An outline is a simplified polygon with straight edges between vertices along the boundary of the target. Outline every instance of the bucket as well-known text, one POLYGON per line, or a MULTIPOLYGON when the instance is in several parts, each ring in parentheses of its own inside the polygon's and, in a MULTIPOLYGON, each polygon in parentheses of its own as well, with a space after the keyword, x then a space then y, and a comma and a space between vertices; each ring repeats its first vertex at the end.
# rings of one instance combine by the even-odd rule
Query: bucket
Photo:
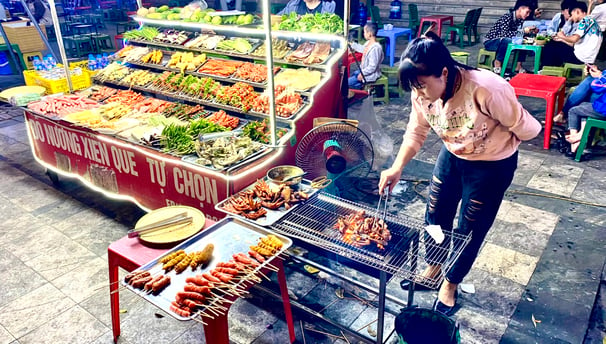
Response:
POLYGON ((445 344, 456 344, 460 343, 460 338, 458 326, 455 321, 443 314, 433 310, 421 308, 414 306, 402 310, 395 320, 395 330, 399 338, 399 344, 424 344, 428 343, 445 344))
POLYGON ((4 52, 0 52, 0 75, 9 75, 13 74, 9 61, 5 53, 4 52))

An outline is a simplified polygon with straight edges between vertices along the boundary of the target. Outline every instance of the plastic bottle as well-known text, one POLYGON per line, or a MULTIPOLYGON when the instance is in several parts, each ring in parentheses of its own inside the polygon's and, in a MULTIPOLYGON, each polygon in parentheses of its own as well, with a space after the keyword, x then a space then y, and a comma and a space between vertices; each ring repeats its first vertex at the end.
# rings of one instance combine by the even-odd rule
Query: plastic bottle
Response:
POLYGON ((103 67, 103 62, 101 54, 97 54, 96 57, 96 65, 97 69, 102 69, 103 67))
POLYGON ((51 68, 53 68, 57 67, 57 63, 54 58, 50 53, 47 57, 48 62, 51 68))
POLYGON ((88 57, 88 69, 92 71, 96 70, 97 68, 97 63, 95 58, 93 54, 89 54, 88 57))
POLYGON ((390 4, 390 13, 389 18, 392 19, 401 19, 402 15, 402 2, 399 0, 393 0, 390 4))
POLYGON ((103 67, 106 67, 109 63, 109 58, 107 53, 103 53, 102 58, 103 63, 103 67))
POLYGON ((34 58, 32 62, 33 66, 35 71, 41 71, 42 69, 42 65, 41 67, 42 62, 40 60, 38 56, 34 56, 34 58))

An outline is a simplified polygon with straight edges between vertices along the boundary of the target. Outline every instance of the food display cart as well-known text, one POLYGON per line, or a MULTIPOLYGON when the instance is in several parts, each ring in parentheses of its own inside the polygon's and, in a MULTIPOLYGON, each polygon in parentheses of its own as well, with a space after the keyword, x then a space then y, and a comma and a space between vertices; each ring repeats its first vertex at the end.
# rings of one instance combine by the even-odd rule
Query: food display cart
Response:
MULTIPOLYGON (((140 93, 150 101, 157 99, 168 102, 171 109, 182 103, 203 106, 205 116, 219 112, 239 121, 234 131, 240 131, 245 123, 266 121, 268 127, 281 134, 272 146, 271 134, 267 136, 261 148, 224 166, 209 166, 198 163, 195 154, 183 155, 144 144, 122 128, 87 126, 77 118, 59 115, 53 105, 30 106, 24 110, 32 151, 37 161, 53 172, 82 180, 85 184, 112 197, 129 200, 148 210, 170 205, 189 205, 200 209, 213 220, 224 216, 214 209, 215 204, 264 176, 269 168, 276 165, 293 163, 297 140, 312 128, 313 119, 317 117, 334 117, 339 111, 341 77, 339 73, 340 62, 346 50, 345 39, 339 35, 277 31, 271 33, 274 53, 279 52, 272 59, 263 47, 267 45, 265 32, 261 29, 234 25, 217 25, 155 19, 135 16, 134 20, 140 22, 143 30, 151 30, 184 38, 180 40, 169 38, 162 40, 134 36, 127 42, 130 49, 148 52, 158 60, 134 58, 126 52, 114 55, 110 66, 98 72, 93 80, 96 85, 140 93), (171 88, 164 85, 140 82, 133 78, 123 81, 110 73, 102 74, 113 65, 127 69, 129 74, 150 74, 157 79, 168 78, 178 75, 199 82, 210 82, 229 91, 245 89, 257 97, 265 97, 265 103, 258 101, 255 107, 215 97, 201 97, 199 92, 187 92, 182 88, 171 88), (215 71, 232 63, 238 71, 261 66, 267 62, 277 79, 299 70, 312 73, 319 78, 316 83, 305 89, 296 89, 296 82, 286 91, 267 79, 247 79, 233 71, 215 71), (204 55, 204 62, 192 68, 170 62, 175 55, 186 53, 198 56, 204 55), (221 41, 230 43, 236 41, 248 43, 244 50, 229 50, 230 44, 212 46, 194 43, 217 38, 221 41), (273 109, 274 100, 286 99, 286 103, 273 109), (296 97, 297 106, 287 103, 291 96, 296 97), (270 89, 279 90, 270 96, 270 89)), ((115 98, 123 103, 125 98, 115 98)))

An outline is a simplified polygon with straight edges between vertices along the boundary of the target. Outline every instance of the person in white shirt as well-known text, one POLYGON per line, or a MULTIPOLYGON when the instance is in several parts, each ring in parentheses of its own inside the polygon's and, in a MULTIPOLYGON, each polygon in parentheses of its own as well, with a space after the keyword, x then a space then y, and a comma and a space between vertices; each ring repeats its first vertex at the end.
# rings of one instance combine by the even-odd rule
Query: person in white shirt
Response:
POLYGON ((593 64, 598 54, 602 41, 602 35, 599 27, 596 21, 591 17, 587 15, 587 5, 583 2, 579 1, 570 6, 571 21, 578 23, 577 29, 572 35, 566 36, 563 32, 559 32, 554 36, 553 40, 564 42, 574 47, 572 54, 568 53, 566 56, 562 56, 563 63, 584 64, 586 63, 593 64))
POLYGON ((588 12, 597 22, 599 26, 601 31, 606 31, 606 3, 603 2, 606 0, 589 0, 588 12))

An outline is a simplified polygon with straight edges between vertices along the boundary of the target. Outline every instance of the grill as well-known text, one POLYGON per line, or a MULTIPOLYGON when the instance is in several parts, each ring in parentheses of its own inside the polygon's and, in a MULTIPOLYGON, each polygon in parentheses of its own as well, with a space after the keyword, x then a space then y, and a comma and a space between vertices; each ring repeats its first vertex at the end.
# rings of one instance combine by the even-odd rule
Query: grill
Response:
MULTIPOLYGON (((417 271, 421 272, 428 261, 443 262, 443 271, 447 271, 451 268, 453 263, 470 240, 470 236, 453 233, 445 233, 445 241, 453 244, 440 246, 426 244, 423 233, 425 225, 418 220, 388 215, 384 219, 391 233, 392 238, 382 251, 373 243, 366 246, 359 247, 343 242, 341 233, 333 227, 339 218, 360 211, 365 211, 366 216, 381 217, 377 210, 322 192, 271 226, 273 230, 282 234, 299 239, 303 241, 387 274, 398 276, 405 279, 412 280, 417 276, 417 271)), ((432 279, 417 279, 417 282, 431 288, 436 288, 442 282, 442 276, 432 279)))

